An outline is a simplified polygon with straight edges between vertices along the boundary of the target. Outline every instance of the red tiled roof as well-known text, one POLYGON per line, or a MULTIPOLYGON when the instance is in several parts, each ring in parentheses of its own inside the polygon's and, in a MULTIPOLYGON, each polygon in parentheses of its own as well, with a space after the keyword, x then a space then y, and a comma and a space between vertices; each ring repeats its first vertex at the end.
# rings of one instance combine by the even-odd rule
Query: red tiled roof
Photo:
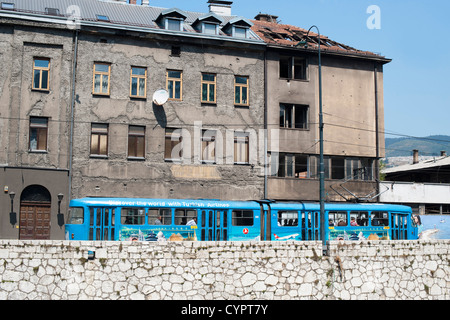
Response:
MULTIPOLYGON (((254 24, 252 30, 264 41, 268 44, 290 47, 295 47, 300 41, 305 40, 308 30, 291 25, 281 24, 275 22, 271 22, 256 20, 251 20, 254 24)), ((374 57, 385 58, 373 52, 359 50, 344 44, 334 41, 323 35, 320 35, 321 50, 346 54, 353 54, 374 57)), ((318 44, 318 34, 311 30, 308 36, 307 42, 309 48, 317 48, 318 44)))

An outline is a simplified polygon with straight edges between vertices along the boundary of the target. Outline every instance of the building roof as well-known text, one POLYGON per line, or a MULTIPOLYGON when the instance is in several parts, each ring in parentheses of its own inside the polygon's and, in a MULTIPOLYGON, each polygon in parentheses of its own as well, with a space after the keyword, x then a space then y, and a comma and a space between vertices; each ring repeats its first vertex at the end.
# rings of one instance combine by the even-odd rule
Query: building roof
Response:
MULTIPOLYGON (((164 33, 175 33, 182 36, 199 36, 207 38, 218 38, 241 42, 264 43, 254 32, 250 31, 248 39, 236 38, 232 37, 221 30, 219 35, 201 34, 191 26, 196 20, 201 19, 207 15, 207 13, 203 13, 184 11, 174 8, 169 9, 149 6, 127 4, 127 3, 114 1, 86 0, 4 0, 15 5, 13 10, 8 10, 0 8, 0 16, 58 23, 65 23, 70 19, 76 18, 81 26, 93 26, 119 29, 124 28, 135 31, 152 32, 164 31, 164 33), (164 30, 157 22, 158 17, 169 12, 180 12, 186 17, 184 25, 184 31, 176 31, 164 30), (107 20, 100 21, 97 16, 107 16, 107 20)), ((222 27, 236 19, 236 16, 221 16, 222 20, 221 25, 222 27)))
MULTIPOLYGON (((252 30, 269 45, 287 48, 295 48, 301 40, 302 41, 307 40, 308 48, 315 50, 318 48, 319 39, 319 35, 311 30, 306 40, 306 37, 308 30, 291 25, 277 23, 278 17, 266 14, 259 14, 252 22, 254 23, 252 30)), ((386 62, 392 61, 380 55, 372 52, 359 50, 347 45, 334 41, 323 35, 320 35, 320 47, 324 52, 340 54, 360 56, 368 58, 383 60, 386 62)))
POLYGON ((395 167, 386 169, 383 170, 383 173, 387 174, 416 171, 432 169, 437 168, 444 166, 450 166, 450 157, 448 156, 440 156, 442 157, 438 157, 428 160, 424 161, 414 164, 408 164, 395 167))

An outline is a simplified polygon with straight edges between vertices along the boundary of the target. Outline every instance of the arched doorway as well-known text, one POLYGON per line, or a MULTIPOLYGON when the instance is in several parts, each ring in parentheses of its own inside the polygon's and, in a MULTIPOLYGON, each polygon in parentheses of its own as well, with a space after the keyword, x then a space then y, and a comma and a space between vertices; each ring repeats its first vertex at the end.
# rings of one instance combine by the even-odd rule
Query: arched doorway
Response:
POLYGON ((19 239, 24 240, 46 240, 50 239, 51 213, 51 196, 49 192, 46 188, 39 185, 31 185, 24 189, 21 195, 20 202, 20 214, 19 235, 19 239))

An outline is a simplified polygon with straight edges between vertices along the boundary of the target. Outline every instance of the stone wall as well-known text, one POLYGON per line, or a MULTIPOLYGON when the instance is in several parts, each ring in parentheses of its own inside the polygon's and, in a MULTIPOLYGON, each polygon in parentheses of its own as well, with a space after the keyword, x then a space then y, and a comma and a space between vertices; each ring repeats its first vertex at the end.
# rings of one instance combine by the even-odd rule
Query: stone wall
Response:
POLYGON ((141 299, 166 300, 185 299, 189 300, 256 299, 316 299, 320 300, 351 299, 450 299, 449 241, 408 241, 334 242, 330 244, 329 256, 321 257, 321 242, 236 242, 232 243, 198 242, 174 242, 160 243, 122 242, 34 241, 2 240, 0 244, 0 300, 47 299, 141 299))

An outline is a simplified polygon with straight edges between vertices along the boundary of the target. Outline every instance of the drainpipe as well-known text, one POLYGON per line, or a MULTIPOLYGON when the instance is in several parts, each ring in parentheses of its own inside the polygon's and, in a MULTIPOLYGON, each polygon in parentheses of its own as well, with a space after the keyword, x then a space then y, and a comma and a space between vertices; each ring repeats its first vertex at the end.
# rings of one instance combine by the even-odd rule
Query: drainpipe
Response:
MULTIPOLYGON (((376 148, 376 163, 375 161, 376 179, 379 181, 380 177, 380 171, 379 173, 380 168, 379 163, 380 155, 379 136, 379 112, 378 91, 378 68, 376 63, 374 66, 374 73, 375 107, 375 126, 376 148)), ((379 182, 378 182, 376 184, 376 194, 380 194, 379 182)), ((381 197, 377 196, 377 202, 380 202, 380 198, 381 197)))
POLYGON ((72 180, 73 172, 73 147, 74 125, 74 112, 75 100, 76 76, 77 60, 78 44, 78 40, 79 30, 75 30, 74 39, 74 51, 73 58, 72 77, 72 81, 71 104, 71 112, 70 127, 69 150, 69 181, 68 198, 69 203, 71 199, 72 180))
POLYGON ((268 114, 267 105, 268 107, 267 100, 267 47, 264 53, 264 199, 268 199, 268 172, 269 174, 268 165, 268 161, 267 157, 268 151, 268 114))

